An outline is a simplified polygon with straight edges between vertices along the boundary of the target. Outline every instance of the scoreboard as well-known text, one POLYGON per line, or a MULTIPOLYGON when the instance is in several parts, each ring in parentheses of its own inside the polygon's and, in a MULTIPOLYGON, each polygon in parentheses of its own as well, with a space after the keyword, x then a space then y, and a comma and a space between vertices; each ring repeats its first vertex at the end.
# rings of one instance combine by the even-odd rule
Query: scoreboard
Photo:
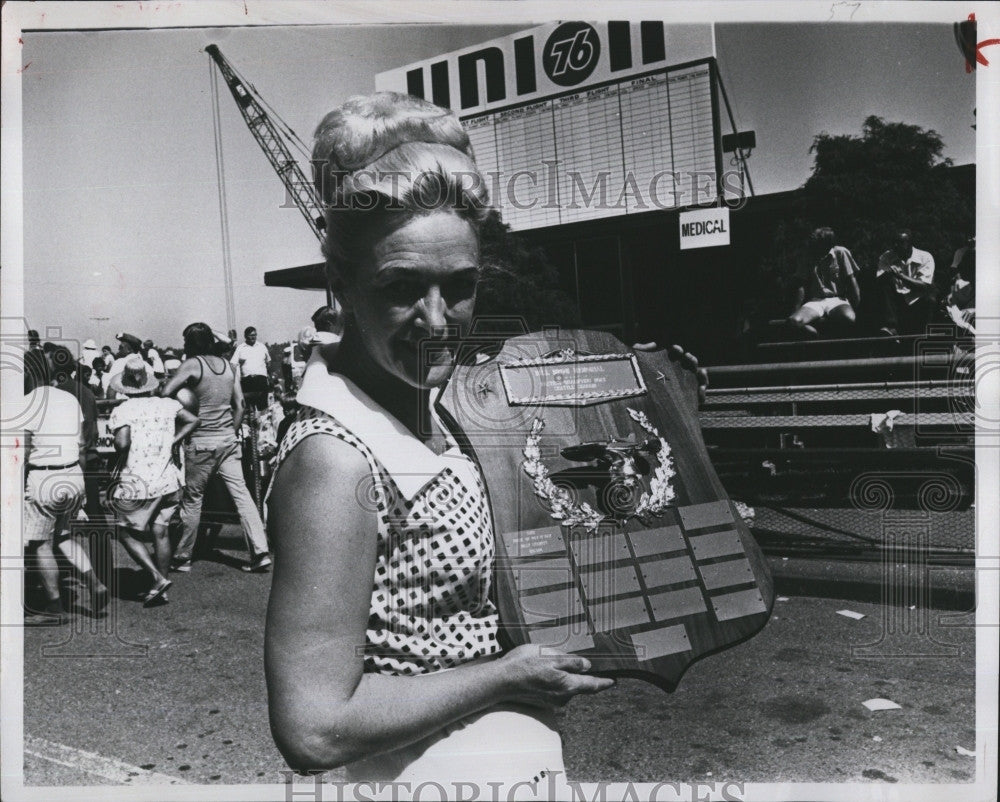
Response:
POLYGON ((515 230, 715 202, 720 193, 721 169, 718 117, 714 84, 714 39, 711 26, 665 26, 660 22, 567 22, 548 25, 378 75, 376 87, 420 95, 455 110, 469 134, 479 168, 490 183, 491 200, 515 230))
POLYGON ((504 220, 517 230, 680 206, 715 200, 717 179, 712 97, 708 64, 682 70, 662 72, 506 110, 487 113, 464 119, 480 169, 492 178, 493 202, 503 210, 504 220))

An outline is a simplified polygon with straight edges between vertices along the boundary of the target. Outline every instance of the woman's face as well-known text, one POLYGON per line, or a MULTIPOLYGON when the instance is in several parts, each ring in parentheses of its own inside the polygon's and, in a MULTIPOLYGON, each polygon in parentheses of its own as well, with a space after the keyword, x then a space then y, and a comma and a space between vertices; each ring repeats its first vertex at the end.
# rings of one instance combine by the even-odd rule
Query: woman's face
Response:
POLYGON ((479 250, 475 232, 469 223, 448 212, 437 212, 415 218, 373 243, 368 261, 356 267, 356 274, 344 284, 342 300, 346 311, 351 315, 366 349, 377 365, 391 375, 415 387, 434 387, 444 383, 452 371, 459 338, 467 334, 473 311, 479 274, 479 250))

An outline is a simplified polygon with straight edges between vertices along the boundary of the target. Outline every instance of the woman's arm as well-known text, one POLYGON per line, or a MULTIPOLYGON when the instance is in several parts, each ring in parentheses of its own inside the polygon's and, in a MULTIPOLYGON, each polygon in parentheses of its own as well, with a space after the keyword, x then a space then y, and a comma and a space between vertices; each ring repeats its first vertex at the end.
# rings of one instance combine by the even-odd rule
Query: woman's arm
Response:
POLYGON ((200 364, 198 360, 192 358, 185 361, 176 372, 162 387, 160 395, 164 397, 171 397, 175 396, 178 390, 187 385, 200 374, 200 364))
POLYGON ((120 459, 124 459, 126 456, 131 444, 131 439, 130 435, 131 431, 129 425, 124 425, 114 430, 114 448, 120 459))
POLYGON ((180 443, 197 428, 200 423, 200 419, 182 406, 177 412, 175 418, 175 434, 173 442, 175 446, 180 443))
POLYGON ((595 692, 613 684, 612 680, 580 675, 590 667, 584 658, 566 655, 540 656, 537 648, 519 647, 500 660, 490 660, 416 678, 363 673, 363 656, 376 558, 377 522, 374 512, 359 506, 357 488, 370 482, 370 472, 364 457, 352 447, 334 438, 319 435, 306 438, 286 459, 275 478, 269 521, 276 560, 267 618, 265 656, 271 726, 276 743, 288 763, 297 770, 327 769, 412 743, 465 716, 508 699, 544 705, 562 704, 578 692, 595 692))

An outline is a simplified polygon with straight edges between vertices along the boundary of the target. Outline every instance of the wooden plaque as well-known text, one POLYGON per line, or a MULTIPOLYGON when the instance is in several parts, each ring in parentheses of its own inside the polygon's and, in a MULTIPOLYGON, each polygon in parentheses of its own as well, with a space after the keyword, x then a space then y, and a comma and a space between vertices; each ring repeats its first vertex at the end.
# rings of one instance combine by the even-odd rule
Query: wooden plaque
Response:
POLYGON ((611 335, 593 330, 528 334, 507 340, 494 358, 458 367, 438 400, 437 411, 467 451, 479 462, 487 486, 496 534, 495 593, 505 636, 511 644, 536 643, 587 656, 595 673, 643 678, 671 692, 694 659, 745 640, 765 625, 773 603, 773 587, 763 556, 724 490, 710 462, 697 421, 697 378, 660 351, 633 353, 611 335))

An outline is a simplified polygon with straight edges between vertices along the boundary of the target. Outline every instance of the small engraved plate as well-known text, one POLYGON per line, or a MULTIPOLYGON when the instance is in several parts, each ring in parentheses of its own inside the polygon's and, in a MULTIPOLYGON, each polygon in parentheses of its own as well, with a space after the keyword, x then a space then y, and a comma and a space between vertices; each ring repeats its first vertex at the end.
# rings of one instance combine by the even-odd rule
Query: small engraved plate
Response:
POLYGON ((520 591, 538 589, 550 586, 558 586, 568 584, 573 581, 573 572, 567 559, 551 559, 513 566, 511 570, 515 583, 520 591))
POLYGON ((657 555, 684 549, 685 545, 680 528, 676 526, 665 527, 634 532, 630 532, 628 536, 635 551, 637 557, 657 555))
POLYGON ((734 522, 729 500, 721 500, 678 508, 683 527, 687 531, 726 524, 730 524, 734 522))
POLYGON ((581 405, 644 395, 647 391, 634 354, 607 354, 593 356, 546 357, 498 365, 509 405, 581 405))
POLYGON ((563 554, 565 550, 565 542, 559 525, 536 529, 532 529, 503 533, 502 537, 510 558, 525 557, 547 554, 563 554))
POLYGON ((692 587, 650 596, 650 603, 653 610, 655 620, 662 621, 693 615, 707 611, 702 592, 700 588, 692 587))
POLYGON ((762 599, 758 589, 754 588, 711 598, 718 621, 724 621, 759 613, 767 613, 767 608, 762 599))
POLYGON ((614 599, 606 603, 591 606, 590 611, 597 632, 604 632, 636 625, 649 623, 650 619, 644 601, 640 596, 623 599, 614 599))
POLYGON ((594 642, 592 636, 585 631, 585 621, 565 626, 556 626, 540 628, 530 631, 528 636, 531 643, 554 648, 568 652, 576 652, 588 649, 594 648, 594 642))
POLYGON ((689 538, 696 560, 704 560, 727 555, 744 553, 744 548, 737 532, 733 530, 730 530, 706 535, 694 536, 689 538))
POLYGON ((589 537, 572 541, 571 546, 577 565, 582 567, 591 565, 612 563, 616 561, 632 559, 623 535, 617 534, 606 537, 589 537))
POLYGON ((520 601, 522 613, 526 624, 535 624, 567 618, 572 618, 583 614, 583 604, 575 588, 570 588, 531 596, 521 597, 520 601))
POLYGON ((671 654, 689 651, 691 646, 683 623, 654 630, 632 633, 630 636, 638 661, 647 661, 671 654))
POLYGON ((684 556, 670 559, 640 564, 640 570, 647 587, 650 591, 655 588, 681 582, 693 580, 697 578, 693 565, 689 557, 684 556))
POLYGON ((707 589, 712 590, 720 588, 753 582, 754 578, 751 567, 748 561, 744 559, 740 559, 708 565, 698 565, 701 575, 707 589))
POLYGON ((615 595, 625 595, 640 591, 638 579, 634 568, 630 566, 614 569, 582 573, 581 578, 586 593, 589 600, 615 595))

